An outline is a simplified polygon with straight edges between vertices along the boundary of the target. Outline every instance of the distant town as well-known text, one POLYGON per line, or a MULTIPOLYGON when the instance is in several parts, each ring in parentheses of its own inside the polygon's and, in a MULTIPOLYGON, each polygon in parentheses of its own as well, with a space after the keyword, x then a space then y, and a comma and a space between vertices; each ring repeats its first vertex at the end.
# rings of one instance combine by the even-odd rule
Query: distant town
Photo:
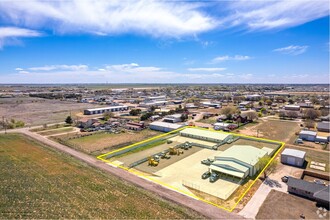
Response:
POLYGON ((190 210, 195 210, 188 218, 209 217, 267 219, 272 211, 276 210, 275 218, 312 218, 323 217, 329 214, 329 186, 330 96, 328 83, 323 85, 231 84, 216 85, 210 84, 127 84, 113 84, 41 85, 23 84, 21 85, 0 85, 0 115, 1 141, 8 139, 9 144, 20 144, 30 148, 34 141, 48 146, 43 154, 47 155, 50 149, 62 152, 105 173, 138 186, 190 210), (211 209, 214 214, 204 214, 203 209, 211 209), (151 182, 162 188, 150 186, 151 182))

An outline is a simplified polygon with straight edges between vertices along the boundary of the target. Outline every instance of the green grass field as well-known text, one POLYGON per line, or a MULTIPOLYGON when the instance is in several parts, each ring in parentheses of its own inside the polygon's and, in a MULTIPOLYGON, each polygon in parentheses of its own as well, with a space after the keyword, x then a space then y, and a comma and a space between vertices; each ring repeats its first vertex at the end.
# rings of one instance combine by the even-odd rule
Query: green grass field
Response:
POLYGON ((16 134, 0 135, 0 219, 22 218, 53 219, 63 218, 76 219, 93 219, 97 218, 108 219, 157 219, 161 218, 172 219, 189 219, 202 217, 193 212, 161 199, 154 195, 142 189, 133 186, 89 166, 71 157, 44 146, 39 143, 24 136, 16 134))

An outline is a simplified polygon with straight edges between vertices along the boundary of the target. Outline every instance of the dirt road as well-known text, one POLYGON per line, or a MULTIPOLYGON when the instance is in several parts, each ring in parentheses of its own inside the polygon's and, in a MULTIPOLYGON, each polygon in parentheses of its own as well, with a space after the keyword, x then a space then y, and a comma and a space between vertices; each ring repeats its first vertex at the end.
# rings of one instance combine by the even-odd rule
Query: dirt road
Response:
MULTIPOLYGON (((172 190, 166 188, 162 186, 152 182, 146 180, 125 171, 121 169, 113 167, 93 157, 53 141, 45 137, 35 133, 29 131, 30 128, 22 128, 20 129, 15 129, 6 131, 9 133, 22 133, 47 145, 70 155, 92 166, 100 169, 118 177, 123 180, 131 183, 137 186, 145 189, 149 191, 157 194, 161 197, 168 200, 181 205, 185 206, 194 210, 202 214, 207 218, 216 219, 242 219, 242 217, 234 213, 230 213, 226 211, 198 200, 189 197, 172 190)), ((0 133, 4 133, 4 131, 0 131, 0 133)))

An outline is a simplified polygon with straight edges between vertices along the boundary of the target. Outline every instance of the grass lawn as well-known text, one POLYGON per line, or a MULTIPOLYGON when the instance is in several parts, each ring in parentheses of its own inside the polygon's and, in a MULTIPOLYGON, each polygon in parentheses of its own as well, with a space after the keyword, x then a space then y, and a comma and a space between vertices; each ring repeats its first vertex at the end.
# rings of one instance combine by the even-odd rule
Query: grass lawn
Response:
POLYGON ((171 219, 190 219, 202 217, 189 210, 180 207, 164 200, 144 190, 124 182, 115 177, 111 176, 89 166, 71 157, 44 146, 37 142, 19 134, 0 135, 0 219, 6 219, 19 218, 28 219, 56 219, 60 218, 75 219, 158 219, 162 218, 171 219))
MULTIPOLYGON (((300 219, 300 215, 303 214, 308 219, 320 219, 316 213, 318 208, 314 202, 307 199, 303 198, 293 195, 273 190, 272 190, 267 197, 263 204, 260 208, 258 213, 255 219, 300 219)), ((327 215, 329 216, 329 211, 327 215)), ((327 219, 328 217, 324 218, 327 219)))
POLYGON ((257 136, 268 139, 280 141, 292 144, 296 138, 295 132, 299 131, 300 127, 298 122, 289 121, 271 120, 264 121, 260 120, 259 123, 254 126, 252 126, 244 127, 243 129, 239 130, 239 133, 252 136, 257 136))
POLYGON ((70 132, 74 130, 72 127, 63 127, 61 128, 49 130, 38 132, 38 134, 45 136, 56 135, 54 134, 59 134, 67 132, 70 132))
POLYGON ((71 136, 64 135, 56 138, 60 138, 69 146, 81 150, 88 153, 92 153, 96 155, 107 152, 111 150, 126 146, 152 137, 161 134, 160 132, 154 131, 147 129, 137 132, 127 132, 118 134, 102 133, 98 133, 93 135, 71 139, 67 138, 71 136))

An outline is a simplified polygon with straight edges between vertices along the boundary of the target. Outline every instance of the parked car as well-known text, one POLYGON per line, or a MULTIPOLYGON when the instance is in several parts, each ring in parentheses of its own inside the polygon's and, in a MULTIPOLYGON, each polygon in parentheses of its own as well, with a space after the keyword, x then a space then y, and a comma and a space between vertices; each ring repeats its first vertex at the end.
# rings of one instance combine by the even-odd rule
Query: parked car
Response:
POLYGON ((218 180, 220 176, 218 173, 212 172, 214 173, 211 173, 209 180, 211 183, 212 183, 218 180))
POLYGON ((209 165, 208 166, 212 164, 213 162, 213 160, 208 158, 209 159, 202 160, 201 163, 205 165, 209 165))
POLYGON ((211 173, 210 171, 206 171, 206 172, 202 174, 202 179, 206 179, 210 177, 211 173))
POLYGON ((325 185, 325 182, 321 180, 317 179, 315 179, 314 182, 315 184, 324 185, 325 185))
POLYGON ((290 178, 288 176, 284 176, 281 178, 282 182, 286 182, 284 183, 288 182, 288 178, 290 178))

